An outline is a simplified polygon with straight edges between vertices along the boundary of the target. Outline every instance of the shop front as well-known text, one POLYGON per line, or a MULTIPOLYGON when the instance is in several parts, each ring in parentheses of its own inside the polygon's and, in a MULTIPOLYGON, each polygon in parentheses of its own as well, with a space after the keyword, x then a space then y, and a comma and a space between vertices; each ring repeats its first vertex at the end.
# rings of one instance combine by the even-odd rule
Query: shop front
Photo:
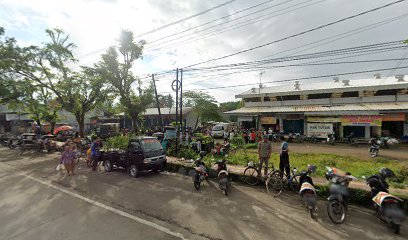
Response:
POLYGON ((341 124, 343 132, 343 136, 346 137, 352 133, 354 134, 354 137, 361 138, 369 138, 372 136, 380 135, 382 123, 382 116, 372 115, 368 115, 366 116, 343 116, 341 119, 341 124))
POLYGON ((260 123, 261 122, 262 129, 272 129, 274 133, 279 131, 279 119, 273 116, 263 116, 262 115, 260 123))
POLYGON ((286 116, 283 120, 283 130, 285 134, 292 133, 290 132, 304 134, 304 119, 303 115, 297 114, 293 114, 291 115, 286 115, 286 116))
POLYGON ((404 132, 404 125, 406 121, 406 114, 404 113, 387 113, 383 114, 382 119, 381 136, 387 136, 396 137, 398 138, 402 136, 404 132))
POLYGON ((308 117, 307 118, 307 123, 306 134, 309 138, 310 137, 314 136, 318 138, 327 138, 329 134, 335 133, 335 136, 340 136, 339 128, 341 120, 340 118, 336 117, 316 117, 310 116, 308 117))
POLYGON ((248 129, 255 128, 256 126, 256 117, 254 116, 239 116, 238 119, 238 125, 243 129, 248 129))

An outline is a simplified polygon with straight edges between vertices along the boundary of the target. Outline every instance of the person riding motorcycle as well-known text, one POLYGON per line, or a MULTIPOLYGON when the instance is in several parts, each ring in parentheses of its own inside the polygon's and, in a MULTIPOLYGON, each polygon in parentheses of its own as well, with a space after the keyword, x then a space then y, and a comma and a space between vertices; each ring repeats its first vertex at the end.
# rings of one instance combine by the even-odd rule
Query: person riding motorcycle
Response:
POLYGON ((379 172, 379 174, 376 174, 367 178, 367 184, 370 186, 371 190, 371 197, 375 197, 379 192, 384 192, 388 193, 388 190, 389 186, 386 180, 387 178, 394 177, 395 175, 393 171, 387 168, 381 168, 379 172))

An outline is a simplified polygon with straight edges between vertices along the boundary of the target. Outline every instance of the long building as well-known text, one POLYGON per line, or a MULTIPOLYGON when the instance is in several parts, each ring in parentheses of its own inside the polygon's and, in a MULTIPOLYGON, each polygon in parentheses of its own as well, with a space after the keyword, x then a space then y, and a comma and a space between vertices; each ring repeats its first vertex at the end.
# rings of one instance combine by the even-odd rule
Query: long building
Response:
POLYGON ((314 134, 320 137, 326 137, 328 133, 335 132, 336 136, 342 138, 353 132, 358 138, 369 138, 373 136, 393 136, 398 138, 408 135, 408 77, 404 75, 398 75, 394 77, 381 78, 380 74, 375 74, 373 78, 352 80, 335 78, 329 81, 314 83, 305 83, 297 81, 290 85, 254 88, 235 96, 244 100, 244 107, 226 113, 238 116, 238 123, 245 128, 273 129, 273 130, 287 133, 292 132, 298 132, 310 136, 314 134))

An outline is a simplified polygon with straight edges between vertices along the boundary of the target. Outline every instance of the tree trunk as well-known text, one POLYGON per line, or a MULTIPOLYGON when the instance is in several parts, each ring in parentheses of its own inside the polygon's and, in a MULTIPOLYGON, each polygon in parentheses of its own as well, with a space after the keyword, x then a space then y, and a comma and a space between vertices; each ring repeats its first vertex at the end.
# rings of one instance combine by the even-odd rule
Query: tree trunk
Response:
POLYGON ((132 120, 132 128, 133 132, 137 133, 136 132, 138 131, 138 124, 137 119, 138 121, 138 115, 133 115, 131 116, 132 120))
POLYGON ((81 112, 75 114, 79 129, 79 133, 80 137, 84 138, 84 128, 85 114, 81 112))
POLYGON ((50 122, 50 133, 53 134, 56 122, 52 122, 54 121, 50 122))
POLYGON ((199 117, 197 115, 196 122, 194 128, 196 131, 197 127, 199 121, 199 117))

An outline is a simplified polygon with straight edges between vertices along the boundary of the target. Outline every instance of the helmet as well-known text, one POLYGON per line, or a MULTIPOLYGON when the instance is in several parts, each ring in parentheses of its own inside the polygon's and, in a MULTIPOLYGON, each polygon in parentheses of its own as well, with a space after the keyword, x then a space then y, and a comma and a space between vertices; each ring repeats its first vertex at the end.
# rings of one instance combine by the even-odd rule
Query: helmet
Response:
POLYGON ((300 172, 300 176, 306 176, 307 175, 307 171, 303 170, 300 172))
POLYGON ((283 150, 286 150, 288 147, 288 143, 284 141, 281 146, 282 151, 283 150))
POLYGON ((387 168, 381 168, 379 172, 380 174, 383 178, 387 178, 394 177, 395 175, 393 171, 387 168))
POLYGON ((317 167, 314 165, 308 164, 307 167, 307 171, 311 172, 309 173, 314 173, 316 171, 317 167))
POLYGON ((201 158, 205 158, 203 157, 207 154, 206 153, 205 151, 201 151, 199 154, 201 158))

